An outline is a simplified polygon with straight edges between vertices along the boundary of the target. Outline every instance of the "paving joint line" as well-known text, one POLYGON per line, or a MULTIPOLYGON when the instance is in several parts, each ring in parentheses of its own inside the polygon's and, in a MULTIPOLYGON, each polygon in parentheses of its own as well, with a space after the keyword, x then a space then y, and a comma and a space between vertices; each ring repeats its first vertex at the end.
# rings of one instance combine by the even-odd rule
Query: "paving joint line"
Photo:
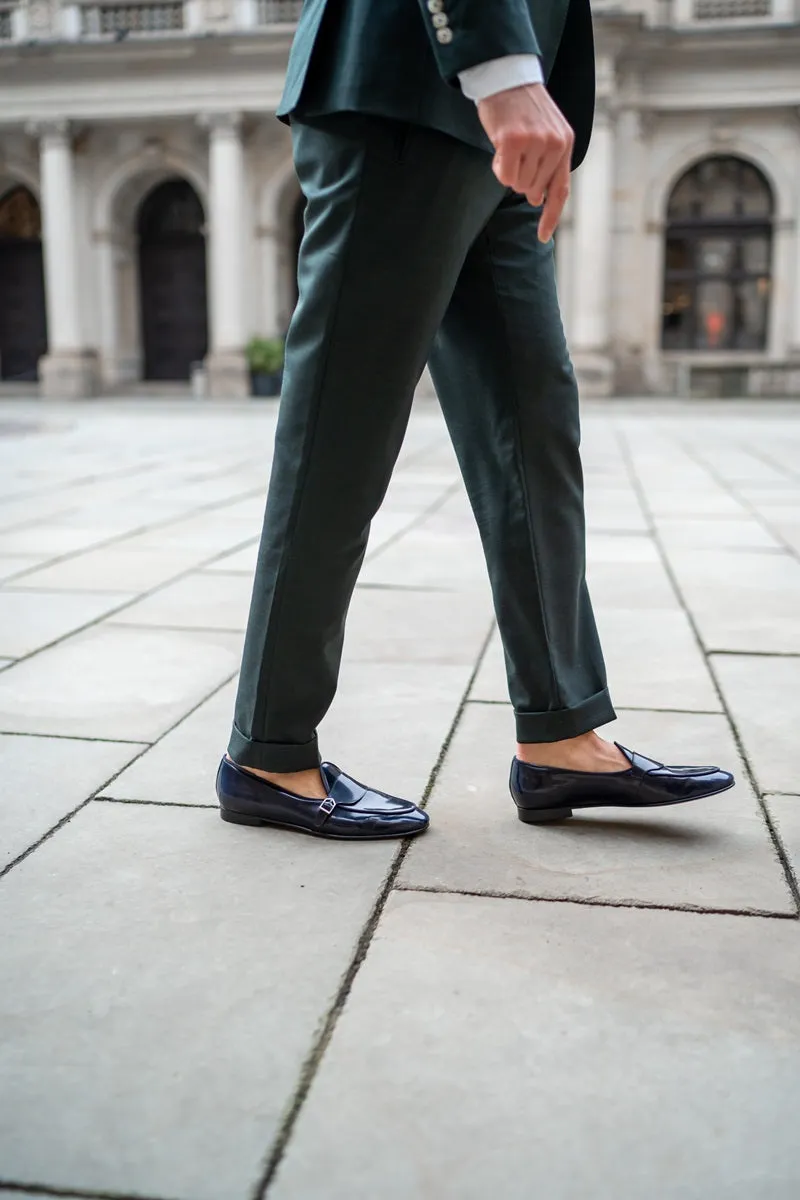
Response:
POLYGON ((370 563, 387 549, 420 525, 437 512, 458 489, 463 486, 460 478, 456 478, 452 483, 446 486, 441 494, 430 504, 419 512, 408 524, 381 543, 371 552, 367 553, 364 561, 370 563))
POLYGON ((787 481, 792 484, 797 484, 800 480, 800 476, 790 468, 785 466, 762 450, 749 447, 744 448, 737 442, 736 444, 738 448, 758 461, 767 465, 775 470, 780 474, 786 477, 787 481))
POLYGON ((769 658, 800 658, 800 651, 769 651, 747 650, 713 649, 708 649, 708 656, 758 657, 769 658))
MULTIPOLYGON (((111 469, 106 473, 96 473, 58 482, 42 488, 29 489, 19 493, 4 496, 0 504, 0 519, 4 504, 52 496, 57 496, 60 492, 88 488, 92 485, 121 478, 134 478, 138 475, 146 475, 153 464, 146 461, 141 465, 117 471, 111 469)), ((0 527, 0 532, 14 532, 28 528, 37 523, 42 518, 34 517, 18 523, 0 527)), ((62 514, 77 510, 77 504, 76 509, 68 508, 61 510, 62 514)), ((80 498, 72 496, 67 502, 71 503, 80 498)))
MULTIPOLYGON (((614 705, 616 712, 651 712, 669 714, 725 716, 723 709, 707 710, 659 707, 614 705)), ((470 698, 467 703, 480 705, 508 707, 512 701, 478 698, 470 698)))
MULTIPOLYGON (((797 550, 758 510, 750 500, 739 491, 734 484, 730 483, 699 455, 695 449, 676 439, 679 445, 687 455, 691 459, 732 499, 747 511, 757 524, 779 543, 781 548, 795 560, 800 562, 800 555, 797 550)), ((736 449, 743 450, 740 444, 735 442, 736 449)))
MULTIPOLYGON (((168 529, 170 525, 179 524, 199 514, 207 514, 263 494, 262 488, 252 488, 228 498, 222 502, 217 501, 199 505, 188 510, 180 516, 173 515, 166 519, 137 526, 124 532, 69 552, 44 559, 35 566, 26 568, 3 581, 4 586, 37 571, 58 565, 94 551, 107 549, 127 540, 152 532, 168 529)), ((19 531, 12 527, 2 532, 15 532, 19 531)), ((36 519, 31 525, 42 523, 36 519)), ((257 532, 250 540, 257 538, 257 532)))
POLYGON ((60 733, 46 733, 27 731, 6 730, 0 729, 0 736, 17 736, 22 737, 56 739, 72 741, 110 744, 131 745, 150 748, 154 743, 144 739, 110 738, 87 735, 72 735, 60 733))
MULTIPOLYGON (((45 644, 16 659, 3 669, 7 670, 32 659, 77 635, 104 623, 113 624, 112 618, 136 604, 157 594, 161 591, 206 568, 209 564, 247 547, 255 539, 251 537, 246 542, 237 544, 232 548, 227 548, 173 576, 119 604, 87 622, 74 628, 45 644)), ((40 593, 44 591, 52 595, 71 594, 79 589, 25 589, 19 588, 11 590, 19 592, 32 591, 40 593)), ((241 630, 230 631, 213 629, 199 632, 226 632, 241 633, 241 630)), ((192 627, 182 628, 174 630, 185 633, 194 631, 192 627)), ((126 627, 127 623, 120 622, 117 627, 126 627)), ((156 630, 160 626, 145 626, 156 630)), ((142 628, 133 624, 133 628, 142 628)))
POLYGON ((151 743, 133 743, 141 745, 141 750, 125 763, 70 812, 65 815, 39 838, 0 870, 0 882, 16 866, 20 864, 36 851, 39 847, 73 819, 81 811, 94 800, 126 770, 170 733, 176 729, 205 703, 214 696, 236 677, 237 672, 233 672, 192 707, 151 743))
POLYGON ((208 804, 176 801, 165 801, 126 797, 111 796, 106 794, 93 796, 91 803, 103 803, 127 805, 156 806, 170 809, 179 808, 198 809, 208 811, 217 811, 218 805, 212 803, 208 804))
POLYGON ((615 430, 621 450, 621 455, 630 479, 651 529, 651 535, 676 596, 686 616, 729 725, 741 763, 754 794, 777 858, 796 908, 796 913, 800 916, 800 886, 789 857, 764 799, 739 730, 725 696, 720 682, 693 615, 681 588, 657 528, 645 490, 639 476, 627 436, 623 429, 615 421, 615 430))
POLYGON ((141 1193, 123 1193, 114 1191, 80 1190, 75 1190, 52 1185, 33 1183, 21 1183, 17 1181, 5 1180, 0 1178, 0 1190, 5 1190, 10 1192, 39 1193, 44 1196, 62 1198, 66 1200, 168 1200, 164 1197, 147 1196, 141 1193))
POLYGON ((119 629, 130 629, 188 633, 244 635, 245 629, 243 625, 237 628, 218 626, 181 625, 164 623, 125 621, 116 621, 112 618, 118 614, 114 613, 105 621, 109 626, 119 629))
POLYGON ((711 907, 689 904, 671 904, 641 901, 604 899, 600 897, 552 896, 515 891, 487 889, 472 889, 433 885, 396 884, 395 891, 520 901, 527 903, 572 904, 589 907, 664 911, 716 916, 718 915, 760 919, 800 921, 799 913, 782 913, 769 910, 711 907))
MULTIPOLYGON (((395 888, 395 882, 409 850, 411 839, 404 839, 391 864, 372 910, 366 922, 333 1003, 323 1022, 321 1032, 312 1044, 311 1049, 301 1069, 297 1086, 274 1140, 261 1176, 252 1193, 252 1200, 264 1200, 284 1157, 304 1104, 334 1033, 337 1022, 346 1004, 359 971, 365 959, 389 897, 395 888)), ((434 786, 464 711, 468 695, 476 677, 494 631, 495 623, 494 619, 480 647, 475 665, 471 673, 420 800, 420 807, 425 808, 434 786)))

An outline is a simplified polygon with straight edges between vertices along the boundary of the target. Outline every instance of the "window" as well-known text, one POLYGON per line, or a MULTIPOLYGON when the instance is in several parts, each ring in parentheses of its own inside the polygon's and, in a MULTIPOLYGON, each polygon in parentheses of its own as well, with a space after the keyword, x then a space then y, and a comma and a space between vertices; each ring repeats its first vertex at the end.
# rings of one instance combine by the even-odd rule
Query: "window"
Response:
POLYGON ((662 340, 664 350, 763 350, 766 346, 771 279, 770 273, 773 201, 770 187, 759 171, 742 159, 718 156, 697 163, 677 183, 670 198, 667 215, 662 340))
POLYGON ((694 16, 697 21, 707 21, 769 17, 772 13, 772 0, 695 0, 694 7, 694 16))
POLYGON ((38 203, 28 189, 17 185, 0 198, 0 239, 39 239, 41 235, 41 216, 38 203))

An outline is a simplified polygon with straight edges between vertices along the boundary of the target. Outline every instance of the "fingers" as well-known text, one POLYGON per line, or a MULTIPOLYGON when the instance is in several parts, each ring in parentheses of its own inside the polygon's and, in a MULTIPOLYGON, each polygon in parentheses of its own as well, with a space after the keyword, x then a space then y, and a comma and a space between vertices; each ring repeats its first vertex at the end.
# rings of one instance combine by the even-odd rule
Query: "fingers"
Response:
POLYGON ((526 196, 532 205, 538 206, 544 203, 545 196, 565 152, 563 143, 560 139, 554 140, 552 144, 538 160, 533 160, 533 167, 525 181, 525 185, 521 190, 526 196))
POLYGON ((508 138, 501 139, 497 145, 492 169, 499 182, 503 185, 516 191, 521 190, 519 187, 525 143, 522 139, 508 138))
POLYGON ((493 172, 503 186, 525 196, 534 207, 545 205, 540 226, 540 238, 545 241, 551 238, 569 192, 569 171, 574 135, 568 123, 543 86, 538 84, 508 89, 485 98, 478 105, 478 114, 487 136, 495 149, 493 172))
POLYGON ((562 157, 547 187, 547 194, 544 208, 539 222, 538 237, 541 242, 549 241, 556 229, 570 192, 570 182, 571 148, 562 157))

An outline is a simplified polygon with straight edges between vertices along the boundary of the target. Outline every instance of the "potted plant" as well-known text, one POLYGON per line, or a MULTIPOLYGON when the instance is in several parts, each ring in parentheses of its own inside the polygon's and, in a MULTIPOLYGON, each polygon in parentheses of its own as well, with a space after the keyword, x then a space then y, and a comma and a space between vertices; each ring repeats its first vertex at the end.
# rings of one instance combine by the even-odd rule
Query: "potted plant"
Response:
POLYGON ((282 338, 252 337, 246 348, 246 353, 251 379, 251 394, 255 396, 275 396, 280 394, 284 359, 284 343, 282 338))

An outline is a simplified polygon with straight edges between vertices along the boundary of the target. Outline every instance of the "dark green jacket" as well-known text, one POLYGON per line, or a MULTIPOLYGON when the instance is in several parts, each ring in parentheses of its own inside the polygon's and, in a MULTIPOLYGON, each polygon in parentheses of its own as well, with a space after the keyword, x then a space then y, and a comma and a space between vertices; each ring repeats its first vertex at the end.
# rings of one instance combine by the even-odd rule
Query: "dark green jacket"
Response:
POLYGON ((305 0, 289 60, 285 89, 277 114, 282 117, 353 111, 378 114, 438 129, 480 148, 491 149, 477 116, 475 105, 461 94, 457 73, 483 62, 511 54, 537 54, 542 58, 549 91, 576 132, 574 166, 581 161, 589 144, 594 104, 594 54, 589 0, 429 0, 305 0), (450 32, 438 37, 443 27, 450 32))

